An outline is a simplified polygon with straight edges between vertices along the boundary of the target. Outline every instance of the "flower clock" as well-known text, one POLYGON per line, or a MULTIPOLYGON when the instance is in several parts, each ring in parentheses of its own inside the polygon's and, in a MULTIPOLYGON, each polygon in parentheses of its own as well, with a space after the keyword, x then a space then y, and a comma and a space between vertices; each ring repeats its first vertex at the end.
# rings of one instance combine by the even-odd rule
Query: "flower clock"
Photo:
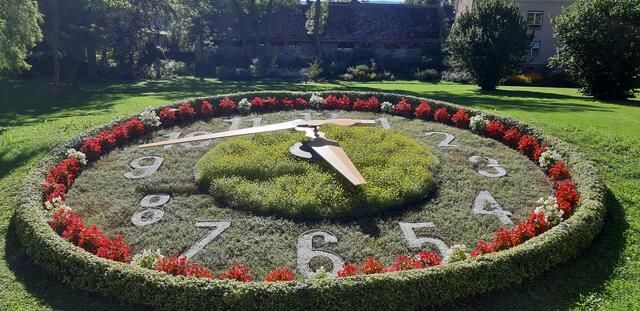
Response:
POLYGON ((569 145, 518 121, 438 101, 384 93, 332 92, 313 93, 262 92, 233 94, 194 99, 143 112, 75 138, 55 150, 31 171, 17 215, 17 231, 30 256, 47 270, 73 286, 128 301, 168 309, 414 309, 506 286, 540 273, 579 254, 600 230, 604 213, 602 185, 592 165, 569 145))

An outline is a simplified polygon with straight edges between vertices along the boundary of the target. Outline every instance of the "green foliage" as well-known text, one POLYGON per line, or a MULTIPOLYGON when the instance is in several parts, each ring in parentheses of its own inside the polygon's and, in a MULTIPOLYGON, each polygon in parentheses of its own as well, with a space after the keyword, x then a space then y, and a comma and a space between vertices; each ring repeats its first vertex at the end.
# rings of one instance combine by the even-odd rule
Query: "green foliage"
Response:
POLYGON ((42 34, 39 25, 42 21, 41 15, 38 9, 38 2, 35 0, 1 0, 0 5, 0 71, 18 71, 30 69, 30 65, 25 62, 26 57, 28 56, 29 50, 42 40, 42 34))
POLYGON ((309 63, 309 76, 310 80, 315 81, 319 81, 322 76, 323 70, 321 60, 318 58, 314 58, 312 62, 309 63))
POLYGON ((312 35, 316 34, 316 30, 321 35, 324 31, 325 25, 328 18, 328 9, 329 1, 315 0, 317 1, 321 1, 321 13, 319 17, 320 22, 318 27, 315 26, 316 12, 316 6, 314 2, 305 13, 307 18, 305 25, 308 34, 312 35))
POLYGON ((357 128, 323 127, 322 131, 326 133, 328 138, 338 141, 367 180, 367 184, 355 188, 323 161, 317 162, 300 161, 289 154, 289 146, 304 139, 303 134, 286 132, 257 135, 246 138, 236 138, 219 143, 198 162, 196 169, 198 182, 216 199, 236 208, 249 210, 263 214, 276 214, 297 218, 312 219, 351 216, 361 216, 386 210, 401 208, 410 203, 424 198, 425 194, 431 193, 435 186, 435 180, 431 170, 436 166, 436 160, 424 147, 403 136, 376 128, 357 128))
MULTIPOLYGON (((570 219, 533 240, 505 251, 430 269, 424 269, 349 278, 325 282, 295 281, 291 283, 255 284, 176 277, 91 256, 57 236, 46 224, 41 212, 41 180, 48 169, 63 157, 65 150, 80 142, 85 136, 80 136, 57 148, 27 174, 16 217, 17 234, 30 256, 50 273, 64 276, 64 281, 77 288, 119 297, 126 301, 147 304, 163 309, 197 308, 202 309, 309 309, 415 309, 467 295, 474 294, 509 285, 547 270, 559 263, 575 257, 579 251, 589 245, 602 226, 605 209, 603 203, 604 187, 590 163, 570 146, 558 140, 540 135, 534 128, 505 117, 490 116, 514 123, 545 140, 566 157, 582 197, 581 205, 570 219)), ((453 109, 458 106, 435 102, 453 109)), ((234 97, 251 95, 246 93, 230 95, 234 97)), ((410 96, 406 97, 413 102, 421 99, 410 96)), ((468 110, 474 114, 479 112, 473 109, 468 110)))
POLYGON ((415 74, 415 78, 420 81, 425 82, 437 83, 440 79, 440 74, 437 70, 433 69, 425 69, 423 70, 417 70, 415 74))
POLYGON ((446 41, 446 50, 449 55, 449 62, 455 67, 461 68, 470 73, 476 84, 484 90, 493 90, 505 76, 511 73, 525 61, 523 56, 533 40, 533 35, 528 34, 527 26, 521 15, 517 2, 512 0, 483 0, 481 1, 474 1, 471 10, 462 13, 456 20, 446 41))
POLYGON ((581 93, 603 99, 622 99, 633 97, 633 89, 640 78, 640 0, 578 0, 568 7, 564 9, 560 15, 553 19, 558 52, 551 60, 551 64, 566 69, 582 88, 581 93))

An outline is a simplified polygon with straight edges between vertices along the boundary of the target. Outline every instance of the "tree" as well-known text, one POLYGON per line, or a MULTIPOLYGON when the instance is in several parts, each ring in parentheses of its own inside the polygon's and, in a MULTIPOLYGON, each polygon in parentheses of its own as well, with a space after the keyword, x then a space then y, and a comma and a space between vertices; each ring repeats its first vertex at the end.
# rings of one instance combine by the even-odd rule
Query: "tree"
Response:
POLYGON ((25 62, 28 52, 32 48, 42 40, 42 35, 39 24, 42 20, 41 14, 38 9, 38 4, 36 0, 0 0, 0 70, 14 71, 19 71, 29 69, 30 65, 25 62))
POLYGON ((471 10, 461 14, 454 24, 447 40, 445 48, 449 55, 449 62, 455 67, 459 67, 469 72, 476 84, 484 90, 494 90, 500 81, 507 75, 511 73, 523 64, 525 52, 529 49, 534 36, 528 33, 527 26, 520 13, 517 3, 513 0, 478 0, 473 2, 471 10))
POLYGON ((640 78, 640 0, 578 0, 572 5, 564 9, 560 15, 552 20, 558 45, 558 54, 551 59, 551 65, 565 69, 581 87, 582 93, 601 99, 624 99, 633 96, 634 79, 640 78))
POLYGON ((327 1, 322 3, 320 0, 316 0, 313 5, 309 5, 306 15, 307 19, 306 24, 307 33, 313 36, 316 48, 317 57, 322 58, 322 54, 321 37, 324 31, 325 25, 328 18, 329 5, 327 1))

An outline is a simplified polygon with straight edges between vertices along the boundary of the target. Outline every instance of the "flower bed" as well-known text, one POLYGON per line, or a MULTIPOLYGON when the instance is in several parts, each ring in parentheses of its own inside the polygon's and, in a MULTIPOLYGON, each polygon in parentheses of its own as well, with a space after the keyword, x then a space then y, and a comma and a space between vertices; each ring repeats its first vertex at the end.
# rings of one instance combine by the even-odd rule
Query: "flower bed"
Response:
POLYGON ((592 165, 563 142, 543 135, 534 128, 504 117, 482 114, 442 102, 383 93, 327 92, 319 94, 283 92, 262 92, 249 94, 244 93, 198 99, 181 103, 113 124, 88 135, 81 136, 56 149, 33 169, 28 179, 17 215, 17 230, 22 242, 35 261, 73 286, 163 308, 191 308, 214 309, 236 308, 259 309, 304 308, 342 308, 357 309, 374 307, 410 309, 504 286, 547 270, 556 264, 575 256, 578 250, 587 246, 600 229, 605 209, 602 203, 603 188, 592 165), (469 127, 478 134, 496 139, 518 150, 547 169, 549 179, 555 183, 556 196, 542 201, 526 220, 510 230, 501 227, 490 242, 479 241, 468 260, 464 248, 454 246, 446 264, 438 264, 441 260, 428 254, 415 258, 400 257, 388 268, 372 257, 361 265, 345 264, 337 280, 328 280, 320 273, 314 278, 304 281, 282 282, 292 279, 284 268, 276 268, 268 277, 267 282, 251 282, 252 276, 246 265, 234 264, 217 279, 205 268, 176 257, 155 260, 155 270, 124 263, 130 261, 128 247, 121 238, 108 239, 95 227, 88 228, 62 202, 80 171, 82 163, 95 161, 102 155, 134 138, 139 137, 159 123, 164 126, 200 118, 256 111, 274 111, 284 109, 307 108, 356 110, 375 112, 383 110, 402 116, 436 121, 462 128, 469 127), (55 209, 49 226, 42 208, 55 209))

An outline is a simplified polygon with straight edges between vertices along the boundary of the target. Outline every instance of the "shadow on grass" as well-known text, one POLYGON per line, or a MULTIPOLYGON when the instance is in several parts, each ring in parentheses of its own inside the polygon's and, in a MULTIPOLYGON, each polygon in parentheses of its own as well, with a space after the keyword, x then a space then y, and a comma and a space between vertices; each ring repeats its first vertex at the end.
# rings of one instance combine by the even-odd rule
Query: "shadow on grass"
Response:
MULTIPOLYGON (((557 266, 536 278, 510 288, 490 292, 485 294, 465 298, 434 308, 438 310, 563 310, 580 305, 583 295, 600 292, 620 260, 625 241, 624 233, 628 226, 624 217, 624 210, 613 194, 607 189, 606 202, 608 209, 603 230, 591 246, 581 252, 575 260, 557 266)), ((42 301, 54 309, 69 310, 150 310, 146 307, 121 303, 116 300, 77 290, 63 284, 55 277, 48 274, 35 264, 20 245, 15 234, 15 222, 12 217, 6 238, 7 262, 19 281, 32 296, 42 301)))
POLYGON ((559 310, 565 310, 573 307, 590 308, 596 308, 581 300, 586 296, 595 293, 601 293, 606 283, 610 278, 615 268, 620 262, 625 243, 624 233, 628 228, 623 207, 611 191, 607 188, 605 196, 605 203, 607 207, 607 212, 602 232, 597 236, 591 245, 578 254, 577 258, 557 266, 537 277, 510 288, 502 289, 452 302, 438 308, 438 310, 559 310))

